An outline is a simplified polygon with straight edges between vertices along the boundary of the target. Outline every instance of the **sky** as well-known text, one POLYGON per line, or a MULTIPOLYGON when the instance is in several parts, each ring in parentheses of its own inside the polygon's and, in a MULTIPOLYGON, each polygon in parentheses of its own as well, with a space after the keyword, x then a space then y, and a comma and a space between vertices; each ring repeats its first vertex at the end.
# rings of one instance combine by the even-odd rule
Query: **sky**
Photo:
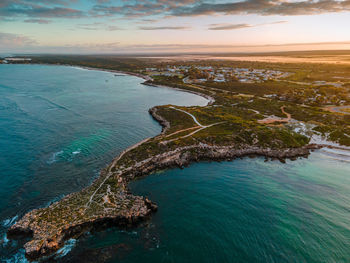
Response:
POLYGON ((6 0, 0 0, 0 52, 23 53, 151 53, 174 52, 252 52, 302 50, 350 49, 350 0, 211 0, 184 0, 180 1, 166 0, 6 0))

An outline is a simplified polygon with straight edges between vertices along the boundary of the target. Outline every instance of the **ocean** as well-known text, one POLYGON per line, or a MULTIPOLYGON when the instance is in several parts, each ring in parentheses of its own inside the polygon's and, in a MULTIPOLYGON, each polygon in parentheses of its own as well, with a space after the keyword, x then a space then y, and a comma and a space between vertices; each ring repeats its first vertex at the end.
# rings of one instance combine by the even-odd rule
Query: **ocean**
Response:
MULTIPOLYGON (((130 188, 134 194, 147 196, 159 205, 159 210, 147 221, 135 228, 126 230, 115 228, 87 233, 77 240, 69 240, 64 248, 46 261, 55 262, 279 262, 350 262, 350 163, 348 159, 322 150, 315 152, 307 159, 300 159, 283 164, 277 161, 264 162, 263 158, 245 158, 229 162, 198 163, 184 169, 174 169, 154 174, 131 183, 130 188)), ((208 101, 200 96, 171 89, 145 86, 142 79, 132 76, 117 76, 113 73, 62 66, 32 65, 0 65, 0 242, 0 260, 6 262, 26 262, 22 247, 25 240, 8 240, 5 233, 8 228, 26 212, 39 207, 47 206, 67 194, 79 190, 88 185, 97 177, 100 169, 104 167, 122 150, 144 138, 157 135, 161 130, 160 126, 147 112, 150 107, 163 104, 188 105, 205 105, 208 101)))

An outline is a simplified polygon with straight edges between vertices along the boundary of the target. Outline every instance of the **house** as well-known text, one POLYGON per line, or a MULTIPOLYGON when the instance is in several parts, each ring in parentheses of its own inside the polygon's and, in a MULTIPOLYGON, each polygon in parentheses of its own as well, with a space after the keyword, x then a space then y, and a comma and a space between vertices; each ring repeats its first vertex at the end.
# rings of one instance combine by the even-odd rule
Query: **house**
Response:
POLYGON ((224 75, 222 74, 217 74, 215 78, 214 79, 215 82, 225 82, 226 81, 224 75))

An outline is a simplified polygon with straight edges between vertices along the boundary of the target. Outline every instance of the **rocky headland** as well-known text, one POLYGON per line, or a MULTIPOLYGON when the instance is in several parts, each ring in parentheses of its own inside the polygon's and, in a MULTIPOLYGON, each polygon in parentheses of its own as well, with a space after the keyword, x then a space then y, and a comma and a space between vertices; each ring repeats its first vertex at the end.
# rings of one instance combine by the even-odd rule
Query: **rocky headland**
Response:
POLYGON ((71 238, 77 238, 84 233, 96 228, 104 228, 112 226, 125 227, 131 227, 149 218, 151 214, 157 210, 157 205, 145 197, 133 195, 128 189, 128 183, 136 178, 161 170, 177 167, 183 168, 194 162, 232 160, 236 158, 261 156, 282 161, 289 159, 293 160, 299 157, 307 157, 312 150, 323 147, 315 144, 308 144, 307 138, 288 131, 278 125, 269 127, 259 124, 256 119, 264 117, 247 109, 233 108, 230 103, 227 108, 237 114, 241 114, 247 119, 242 119, 237 115, 228 115, 220 110, 224 109, 221 105, 193 108, 178 108, 168 105, 151 108, 148 113, 163 126, 161 134, 153 138, 148 138, 125 150, 107 167, 101 171, 100 176, 89 186, 78 192, 70 194, 47 207, 33 210, 26 214, 8 230, 8 237, 15 238, 22 236, 30 237, 30 241, 25 244, 26 257, 32 260, 52 254, 64 245, 65 241, 71 238), (202 117, 197 121, 196 113, 202 117))
MULTIPOLYGON (((282 161, 299 157, 307 157, 311 150, 319 148, 319 145, 308 145, 298 148, 276 149, 261 148, 247 145, 238 149, 234 146, 218 146, 199 143, 200 144, 181 147, 152 156, 127 167, 122 164, 121 156, 117 157, 113 165, 103 170, 99 178, 90 186, 77 193, 71 194, 46 208, 42 208, 31 211, 25 215, 14 225, 8 231, 8 237, 14 237, 24 235, 33 238, 25 244, 26 256, 30 259, 35 259, 53 253, 63 246, 65 241, 71 238, 76 238, 93 228, 113 226, 125 227, 132 226, 148 218, 158 207, 145 197, 135 196, 128 191, 127 183, 138 177, 147 175, 155 171, 178 167, 182 168, 194 162, 231 160, 247 156, 261 156, 282 161)), ((158 120, 163 127, 163 132, 170 128, 170 123, 158 114, 156 108, 152 108, 150 112, 154 119, 158 120)), ((124 151, 121 155, 128 153, 124 151)))

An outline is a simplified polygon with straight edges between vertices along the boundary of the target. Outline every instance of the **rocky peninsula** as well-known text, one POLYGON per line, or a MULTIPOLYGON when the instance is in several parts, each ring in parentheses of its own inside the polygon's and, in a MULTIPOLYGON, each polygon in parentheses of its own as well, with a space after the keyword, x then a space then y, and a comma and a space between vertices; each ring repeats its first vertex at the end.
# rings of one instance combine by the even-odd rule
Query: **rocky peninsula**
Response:
MULTIPOLYGON (((230 160, 246 156, 261 156, 281 160, 308 156, 311 149, 320 148, 316 145, 307 145, 299 148, 271 149, 248 145, 234 146, 218 146, 201 143, 179 147, 154 155, 147 156, 148 158, 138 161, 131 165, 126 165, 128 154, 132 155, 139 147, 156 138, 151 138, 126 150, 112 162, 110 166, 101 171, 100 177, 90 186, 79 192, 71 194, 46 208, 42 208, 31 211, 27 214, 8 230, 8 237, 15 237, 21 235, 29 236, 33 239, 24 245, 28 259, 34 259, 53 253, 63 246, 65 241, 71 238, 76 238, 85 232, 97 227, 104 227, 113 226, 126 227, 134 225, 147 218, 157 209, 157 205, 144 197, 131 195, 127 189, 128 182, 138 177, 147 175, 156 171, 176 167, 184 167, 194 162, 206 160, 230 160)), ((170 122, 160 115, 156 108, 151 108, 150 113, 163 127, 163 132, 158 138, 163 136, 171 127, 170 122)))
MULTIPOLYGON (((64 245, 65 241, 71 238, 77 238, 84 233, 96 228, 104 228, 112 226, 129 227, 149 218, 157 209, 157 205, 145 197, 133 195, 128 189, 128 183, 136 178, 148 175, 157 171, 177 167, 183 168, 194 162, 232 160, 236 158, 259 156, 284 162, 286 158, 293 160, 299 157, 306 157, 314 150, 323 146, 315 144, 309 144, 310 138, 305 134, 297 133, 290 124, 295 122, 310 121, 315 117, 319 123, 330 120, 330 115, 341 124, 342 116, 334 117, 333 113, 267 98, 259 96, 249 96, 234 92, 195 85, 185 85, 168 82, 169 86, 212 98, 211 103, 204 107, 180 107, 172 105, 157 106, 149 110, 153 118, 158 121, 163 128, 161 134, 152 138, 148 138, 125 150, 100 172, 100 176, 89 186, 78 192, 70 194, 47 207, 33 210, 26 214, 8 230, 8 237, 15 238, 23 235, 31 238, 24 246, 27 258, 35 259, 52 254, 64 245), (267 118, 274 121, 263 122, 267 118), (285 115, 289 117, 280 121, 285 115), (280 118, 270 118, 275 115, 280 118)), ((166 85, 166 83, 146 78, 148 85, 166 85)))

